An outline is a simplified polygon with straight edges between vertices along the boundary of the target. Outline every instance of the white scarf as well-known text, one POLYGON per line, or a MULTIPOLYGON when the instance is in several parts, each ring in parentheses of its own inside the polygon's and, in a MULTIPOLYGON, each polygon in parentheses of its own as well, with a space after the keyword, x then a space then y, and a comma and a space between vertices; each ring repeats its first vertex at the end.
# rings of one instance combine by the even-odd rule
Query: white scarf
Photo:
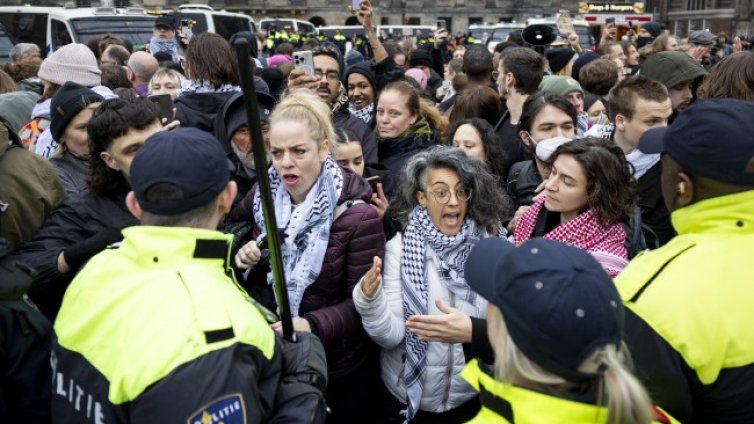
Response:
POLYGON ((370 104, 370 105, 361 109, 355 109, 352 103, 348 103, 348 109, 350 114, 360 119, 365 123, 369 124, 372 119, 372 113, 374 109, 374 104, 370 104))
MULTIPOLYGON (((270 166, 268 172, 278 228, 284 231, 286 237, 281 242, 282 259, 291 311, 294 316, 298 316, 303 293, 319 276, 328 244, 333 215, 344 184, 343 172, 329 154, 320 170, 320 174, 303 202, 299 204, 293 204, 289 194, 283 185, 274 167, 270 166)), ((253 211, 255 222, 262 232, 258 238, 260 240, 266 236, 266 232, 259 191, 257 189, 253 201, 253 211)), ((267 276, 268 283, 272 285, 273 277, 271 271, 267 276)))
MULTIPOLYGON (((482 316, 486 306, 485 300, 471 290, 464 278, 464 267, 470 250, 482 236, 473 220, 466 217, 458 234, 454 236, 444 235, 432 222, 425 208, 416 205, 410 216, 409 223, 403 235, 400 265, 403 297, 404 320, 413 315, 426 315, 428 311, 428 289, 426 267, 426 248, 432 249, 437 259, 437 270, 444 285, 456 296, 477 307, 477 316, 482 316)), ((426 358, 428 343, 422 341, 413 333, 406 328, 405 337, 406 353, 404 367, 407 409, 404 413, 408 422, 414 417, 419 408, 423 390, 421 379, 426 369, 426 358)))
POLYGON ((235 92, 239 92, 242 90, 239 86, 228 84, 224 84, 217 88, 215 88, 211 82, 204 80, 187 80, 182 83, 179 96, 188 93, 212 93, 235 92))

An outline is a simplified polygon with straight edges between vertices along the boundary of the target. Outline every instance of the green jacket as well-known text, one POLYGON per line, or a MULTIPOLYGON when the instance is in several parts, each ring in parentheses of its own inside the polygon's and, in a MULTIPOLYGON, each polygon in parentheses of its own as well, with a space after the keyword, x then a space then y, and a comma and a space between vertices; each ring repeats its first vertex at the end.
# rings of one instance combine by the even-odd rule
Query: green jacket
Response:
POLYGON ((615 280, 626 307, 626 337, 637 371, 657 403, 682 422, 754 422, 754 271, 751 264, 754 243, 754 190, 701 201, 673 212, 670 217, 678 235, 663 247, 637 256, 615 280))
POLYGON ((11 138, 7 126, 0 120, 0 237, 6 238, 9 243, 11 250, 15 250, 24 242, 30 239, 34 232, 40 227, 44 220, 65 197, 65 192, 53 167, 47 160, 25 149, 15 137, 11 138))

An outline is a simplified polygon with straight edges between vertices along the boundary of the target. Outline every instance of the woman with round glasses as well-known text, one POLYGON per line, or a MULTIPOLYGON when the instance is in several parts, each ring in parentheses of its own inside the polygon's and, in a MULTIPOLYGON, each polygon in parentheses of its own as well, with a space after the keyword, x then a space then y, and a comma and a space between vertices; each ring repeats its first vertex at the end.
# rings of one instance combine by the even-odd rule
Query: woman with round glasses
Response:
POLYGON ((500 210, 506 210, 508 201, 495 179, 481 162, 468 157, 458 149, 439 146, 419 153, 409 160, 401 173, 399 186, 391 208, 402 229, 386 246, 384 273, 379 258, 375 258, 371 269, 353 290, 354 303, 367 333, 382 349, 380 362, 382 378, 387 389, 384 422, 439 423, 462 423, 472 418, 479 407, 475 392, 458 375, 468 360, 462 344, 472 342, 472 318, 485 318, 486 302, 469 288, 464 278, 464 265, 470 249, 482 238, 501 235, 500 210))

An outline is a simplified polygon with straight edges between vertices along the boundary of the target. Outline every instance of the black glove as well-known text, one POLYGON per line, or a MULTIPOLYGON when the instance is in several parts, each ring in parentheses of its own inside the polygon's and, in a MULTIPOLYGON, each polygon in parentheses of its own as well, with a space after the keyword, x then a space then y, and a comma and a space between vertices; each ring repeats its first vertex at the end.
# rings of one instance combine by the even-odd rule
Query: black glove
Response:
POLYGON ((277 334, 276 340, 282 355, 282 373, 281 380, 276 397, 275 410, 279 412, 269 422, 304 422, 317 424, 325 422, 327 409, 324 397, 327 381, 327 366, 324 349, 319 339, 310 333, 296 332, 296 342, 288 342, 277 334))
POLYGON ((122 240, 121 230, 117 228, 105 228, 95 235, 89 238, 65 248, 63 251, 65 261, 72 270, 76 270, 92 257, 103 250, 109 245, 122 240))

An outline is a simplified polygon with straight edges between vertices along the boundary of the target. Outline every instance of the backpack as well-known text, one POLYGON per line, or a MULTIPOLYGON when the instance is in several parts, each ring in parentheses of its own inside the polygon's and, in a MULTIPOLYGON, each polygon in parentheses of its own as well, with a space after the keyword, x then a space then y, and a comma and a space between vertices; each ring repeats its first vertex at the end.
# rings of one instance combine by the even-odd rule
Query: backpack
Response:
POLYGON ((654 231, 642 222, 640 207, 635 206, 632 214, 629 218, 628 222, 622 224, 624 230, 626 234, 626 238, 624 245, 628 253, 629 259, 632 259, 645 250, 654 249, 659 248, 656 235, 650 239, 655 241, 652 246, 648 246, 645 234, 646 233, 654 236, 654 231))

